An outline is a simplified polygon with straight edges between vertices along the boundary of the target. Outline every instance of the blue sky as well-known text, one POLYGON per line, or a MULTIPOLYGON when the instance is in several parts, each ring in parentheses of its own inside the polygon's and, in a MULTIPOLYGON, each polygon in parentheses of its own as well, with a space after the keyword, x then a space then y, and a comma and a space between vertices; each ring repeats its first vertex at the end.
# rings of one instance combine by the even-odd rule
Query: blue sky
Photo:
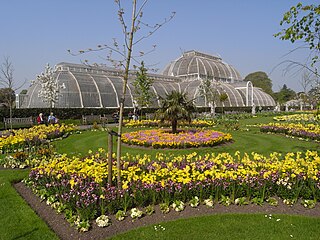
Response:
MULTIPOLYGON (((155 24, 160 22, 174 11, 176 15, 170 22, 162 27, 153 35, 136 46, 137 51, 147 51, 153 44, 157 45, 156 51, 143 58, 147 65, 155 64, 161 71, 169 62, 178 58, 183 51, 194 50, 215 55, 220 55, 225 62, 232 65, 239 71, 243 78, 250 73, 262 70, 268 74, 273 83, 273 90, 277 91, 285 84, 293 90, 298 91, 302 89, 300 85, 301 74, 284 73, 284 66, 280 66, 273 70, 280 62, 288 59, 302 61, 306 58, 308 52, 299 51, 286 57, 286 54, 297 46, 273 37, 274 34, 281 30, 280 22, 284 13, 299 2, 295 0, 219 0, 149 0, 144 12, 144 22, 155 24)), ((1 27, 0 44, 0 63, 7 55, 14 66, 14 77, 18 87, 24 80, 28 81, 24 88, 28 88, 29 82, 44 70, 44 66, 48 63, 52 66, 60 62, 80 63, 83 59, 88 59, 92 62, 107 63, 103 58, 106 52, 97 52, 80 56, 72 56, 67 52, 68 48, 75 52, 82 49, 93 48, 100 44, 111 44, 113 37, 122 42, 121 26, 117 18, 117 7, 113 0, 27 0, 0 0, 0 23, 1 27)), ((316 1, 302 1, 306 4, 318 3, 316 1)), ((128 5, 131 1, 123 0, 124 6, 128 5)))

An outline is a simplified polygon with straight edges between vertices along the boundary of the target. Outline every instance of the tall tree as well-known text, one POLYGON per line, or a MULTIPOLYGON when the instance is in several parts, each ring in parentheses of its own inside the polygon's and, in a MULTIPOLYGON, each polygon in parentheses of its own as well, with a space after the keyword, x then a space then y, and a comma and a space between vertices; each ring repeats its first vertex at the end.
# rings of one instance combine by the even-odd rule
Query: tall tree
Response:
POLYGON ((262 89, 265 92, 271 95, 273 94, 272 86, 272 82, 271 80, 265 72, 259 71, 257 72, 251 73, 246 76, 244 80, 245 81, 251 81, 254 87, 258 87, 262 89))
POLYGON ((310 54, 306 62, 300 62, 289 60, 283 62, 288 63, 288 69, 299 67, 299 69, 306 69, 319 77, 318 66, 319 62, 320 40, 320 5, 313 5, 315 4, 307 5, 303 5, 302 3, 298 3, 296 6, 292 6, 289 11, 284 14, 283 18, 279 24, 286 27, 273 36, 278 37, 282 40, 290 41, 293 43, 303 43, 295 49, 294 51, 298 49, 307 48, 310 50, 310 54))
POLYGON ((161 100, 161 107, 157 110, 156 115, 162 122, 165 121, 170 121, 171 123, 172 132, 173 134, 177 133, 177 130, 178 120, 184 119, 190 122, 192 117, 192 113, 195 111, 195 107, 192 100, 188 101, 187 98, 186 93, 181 93, 178 91, 172 91, 172 92, 166 95, 166 98, 161 100))
POLYGON ((48 63, 45 67, 45 71, 41 73, 41 74, 37 76, 36 81, 33 81, 33 83, 39 83, 41 87, 38 93, 38 96, 44 101, 42 102, 48 103, 50 108, 54 108, 55 104, 58 100, 60 95, 60 90, 61 86, 59 86, 57 78, 55 76, 54 71, 50 66, 48 63))
POLYGON ((280 91, 275 93, 275 97, 277 101, 278 102, 282 104, 286 102, 295 98, 296 96, 296 95, 295 91, 289 88, 288 88, 286 84, 284 84, 282 88, 281 87, 280 91))
POLYGON ((150 91, 151 87, 153 83, 153 80, 147 76, 147 67, 146 69, 143 60, 136 74, 136 77, 133 83, 135 95, 134 99, 137 103, 139 105, 137 106, 141 108, 141 116, 142 114, 142 108, 144 107, 148 107, 151 101, 154 97, 154 93, 150 91))

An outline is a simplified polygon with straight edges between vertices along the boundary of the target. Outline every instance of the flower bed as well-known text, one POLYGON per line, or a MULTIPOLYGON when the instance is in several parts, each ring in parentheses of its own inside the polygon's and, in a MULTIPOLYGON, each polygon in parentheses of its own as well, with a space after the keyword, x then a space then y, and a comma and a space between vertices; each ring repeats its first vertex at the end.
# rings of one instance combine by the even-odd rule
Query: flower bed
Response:
POLYGON ((177 134, 173 134, 168 131, 161 129, 162 130, 157 130, 142 130, 123 134, 122 138, 121 138, 124 143, 132 145, 136 145, 140 146, 158 148, 181 148, 204 147, 210 147, 218 145, 232 140, 232 135, 212 130, 187 130, 181 131, 177 134))
POLYGON ((0 138, 0 149, 1 153, 5 153, 12 152, 23 149, 38 145, 47 140, 58 138, 65 134, 75 130, 75 127, 72 125, 63 125, 65 124, 59 125, 58 124, 52 125, 54 124, 46 126, 47 125, 38 125, 30 128, 24 129, 13 130, 12 132, 6 131, 3 134, 0 138))
POLYGON ((319 116, 318 116, 315 114, 293 114, 291 115, 287 115, 277 116, 273 118, 276 121, 294 122, 301 122, 310 123, 314 123, 318 121, 319 121, 319 116))
MULTIPOLYGON (((130 120, 124 120, 124 126, 129 128, 142 127, 157 127, 160 125, 165 127, 169 127, 171 123, 167 122, 161 123, 160 120, 140 120, 136 121, 130 120)), ((195 119, 197 120, 192 120, 191 123, 184 121, 179 121, 178 127, 190 127, 194 128, 207 127, 213 127, 215 124, 216 123, 212 120, 205 120, 195 119)))
POLYGON ((142 217, 144 213, 153 213, 152 205, 159 204, 164 214, 171 210, 182 211, 186 203, 195 208, 199 203, 212 207, 215 203, 219 202, 225 205, 236 204, 246 204, 250 202, 261 205, 267 202, 272 205, 277 205, 276 197, 280 197, 287 204, 295 204, 299 198, 303 199, 302 204, 306 207, 313 207, 320 198, 320 157, 317 152, 308 151, 304 154, 300 153, 289 153, 283 156, 279 153, 273 153, 269 156, 265 156, 255 153, 241 155, 238 151, 233 155, 226 153, 216 154, 212 153, 200 156, 195 153, 179 156, 171 157, 170 161, 162 161, 169 156, 159 153, 153 160, 149 155, 137 156, 126 155, 122 160, 122 169, 121 173, 122 189, 115 189, 117 170, 114 164, 113 169, 113 186, 107 185, 108 169, 104 153, 101 149, 100 152, 83 159, 75 157, 57 156, 49 163, 33 169, 25 182, 39 196, 59 212, 63 212, 67 220, 81 231, 89 230, 90 221, 100 216, 99 225, 110 225, 109 221, 104 214, 116 214, 116 219, 121 220, 130 214, 133 219, 142 217), (147 207, 145 212, 140 211, 142 207, 147 207))
POLYGON ((14 130, 11 132, 8 131, 4 133, 2 137, 0 137, 0 152, 7 154, 0 159, 0 166, 7 168, 24 168, 28 166, 34 167, 38 165, 41 161, 45 161, 53 153, 53 149, 50 145, 50 141, 61 137, 66 136, 71 132, 75 130, 75 127, 72 125, 41 125, 35 126, 31 128, 25 129, 14 130))
POLYGON ((263 132, 267 132, 280 133, 292 136, 320 141, 320 126, 316 124, 307 124, 295 123, 297 124, 291 123, 268 123, 270 124, 260 126, 260 131, 263 132))

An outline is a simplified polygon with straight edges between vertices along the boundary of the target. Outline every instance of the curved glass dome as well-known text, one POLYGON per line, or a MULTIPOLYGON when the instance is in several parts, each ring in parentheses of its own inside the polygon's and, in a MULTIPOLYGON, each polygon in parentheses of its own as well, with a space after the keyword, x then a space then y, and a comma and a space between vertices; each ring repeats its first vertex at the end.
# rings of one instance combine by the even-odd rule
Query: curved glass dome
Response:
MULTIPOLYGON (((189 99, 193 99, 197 107, 208 106, 207 102, 199 93, 199 87, 203 79, 210 79, 215 87, 218 95, 225 93, 229 97, 223 102, 217 101, 216 105, 225 107, 261 106, 276 106, 275 102, 272 97, 264 92, 259 88, 255 88, 252 83, 243 81, 238 71, 231 66, 223 62, 220 58, 193 51, 189 51, 166 67, 162 75, 156 74, 147 74, 154 81, 151 90, 156 96, 149 107, 160 107, 159 96, 163 97, 167 94, 174 90, 187 93, 189 99)), ((59 98, 54 107, 59 108, 118 108, 122 96, 123 78, 122 79, 123 72, 117 69, 98 66, 93 67, 81 64, 64 63, 56 64, 55 71, 55 76, 61 88, 59 98)), ((42 108, 49 107, 49 104, 44 102, 38 95, 40 88, 40 84, 34 84, 29 88, 28 93, 22 96, 19 105, 20 108, 42 108)), ((133 82, 136 77, 136 71, 130 71, 125 98, 125 107, 133 108, 135 105, 135 96, 133 82)))
POLYGON ((218 81, 229 82, 242 81, 241 76, 237 70, 227 63, 223 62, 221 58, 206 54, 198 52, 193 50, 184 53, 181 57, 174 61, 169 64, 163 71, 163 75, 174 76, 184 79, 205 78, 214 79, 218 81))
MULTIPOLYGON (((123 83, 122 72, 118 70, 102 67, 92 67, 80 64, 61 63, 56 66, 55 73, 58 83, 61 86, 59 99, 55 104, 55 108, 118 108, 120 105, 120 100, 122 93, 123 83)), ((149 77, 153 79, 152 91, 157 95, 164 96, 174 90, 179 90, 179 79, 153 74, 149 74, 149 77)), ((35 84, 30 87, 24 100, 20 108, 42 108, 49 107, 49 104, 40 99, 38 95, 40 88, 40 84, 35 84)), ((130 72, 127 87, 125 98, 125 107, 134 107, 134 88, 132 83, 136 77, 136 72, 130 72)), ((160 104, 154 99, 152 106, 156 107, 160 104)))

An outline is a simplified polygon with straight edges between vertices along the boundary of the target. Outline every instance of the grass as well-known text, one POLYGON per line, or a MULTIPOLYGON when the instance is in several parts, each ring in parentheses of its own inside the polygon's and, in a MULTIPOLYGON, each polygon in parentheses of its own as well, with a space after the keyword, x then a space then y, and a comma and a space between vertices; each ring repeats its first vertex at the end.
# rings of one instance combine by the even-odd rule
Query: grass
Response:
MULTIPOLYGON (((228 152, 232 154, 237 151, 250 153, 255 152, 267 155, 275 151, 282 153, 312 150, 319 150, 319 144, 311 141, 300 140, 296 138, 289 138, 281 135, 261 133, 258 127, 251 126, 260 122, 268 123, 273 120, 271 117, 262 117, 258 118, 254 118, 242 120, 240 122, 240 131, 225 130, 223 127, 216 127, 217 130, 231 133, 235 142, 221 146, 210 148, 177 149, 166 149, 165 153, 184 154, 195 152, 203 154, 214 151, 215 153, 228 152)), ((85 155, 87 154, 89 150, 96 151, 99 147, 107 149, 107 132, 97 131, 83 131, 80 138, 78 135, 73 135, 61 141, 54 142, 57 152, 61 153, 65 153, 85 155)), ((157 152, 165 150, 157 149, 133 147, 122 145, 122 153, 129 153, 134 155, 146 153, 154 157, 157 152)), ((114 137, 114 142, 113 151, 116 152, 116 140, 114 137)), ((126 131, 133 131, 137 129, 123 129, 126 131)))
POLYGON ((34 240, 51 239, 53 240, 58 238, 53 231, 51 231, 47 225, 40 219, 14 189, 11 183, 20 181, 23 178, 27 176, 29 170, 0 170, 0 175, 0 240, 9 240, 13 239, 34 240))
POLYGON ((160 224, 148 226, 132 230, 126 233, 120 234, 110 239, 113 240, 127 239, 134 240, 138 240, 142 239, 147 240, 154 240, 158 239, 165 240, 180 239, 178 240, 190 239, 194 240, 213 239, 225 240, 230 239, 244 239, 248 240, 267 239, 319 239, 320 233, 319 222, 320 222, 319 218, 283 215, 272 215, 270 219, 262 214, 223 214, 221 215, 215 215, 198 217, 186 219, 182 219, 170 222, 165 222, 160 224), (155 226, 160 230, 155 231, 155 226))
MULTIPOLYGON (((129 232, 116 236, 111 239, 202 239, 306 239, 319 239, 320 233, 319 222, 320 224, 320 218, 316 218, 297 216, 279 215, 273 216, 271 220, 260 214, 224 214, 177 220, 173 222, 165 222, 160 225, 165 227, 166 231, 155 231, 153 225, 133 230, 129 232), (275 221, 278 217, 280 221, 275 221)), ((266 123, 272 121, 271 117, 258 118, 240 120, 240 125, 241 131, 228 131, 219 126, 218 130, 231 133, 234 139, 234 143, 212 148, 186 149, 178 150, 144 149, 126 146, 121 147, 123 153, 129 152, 131 154, 147 154, 154 155, 161 150, 167 153, 183 154, 195 151, 202 154, 209 152, 228 152, 232 154, 236 151, 245 152, 255 152, 266 154, 276 151, 283 153, 310 150, 315 150, 319 151, 319 144, 286 137, 273 134, 260 133, 257 127, 251 126, 261 122, 266 123)), ((18 181, 28 175, 28 170, 0 170, 0 240, 15 239, 58 239, 57 237, 23 200, 14 189, 10 183, 18 181)), ((96 150, 101 147, 107 149, 107 133, 100 131, 84 131, 81 135, 75 134, 63 140, 54 142, 57 151, 61 153, 76 154, 86 155, 89 150, 96 150)), ((114 152, 116 148, 116 142, 114 139, 114 152)))

